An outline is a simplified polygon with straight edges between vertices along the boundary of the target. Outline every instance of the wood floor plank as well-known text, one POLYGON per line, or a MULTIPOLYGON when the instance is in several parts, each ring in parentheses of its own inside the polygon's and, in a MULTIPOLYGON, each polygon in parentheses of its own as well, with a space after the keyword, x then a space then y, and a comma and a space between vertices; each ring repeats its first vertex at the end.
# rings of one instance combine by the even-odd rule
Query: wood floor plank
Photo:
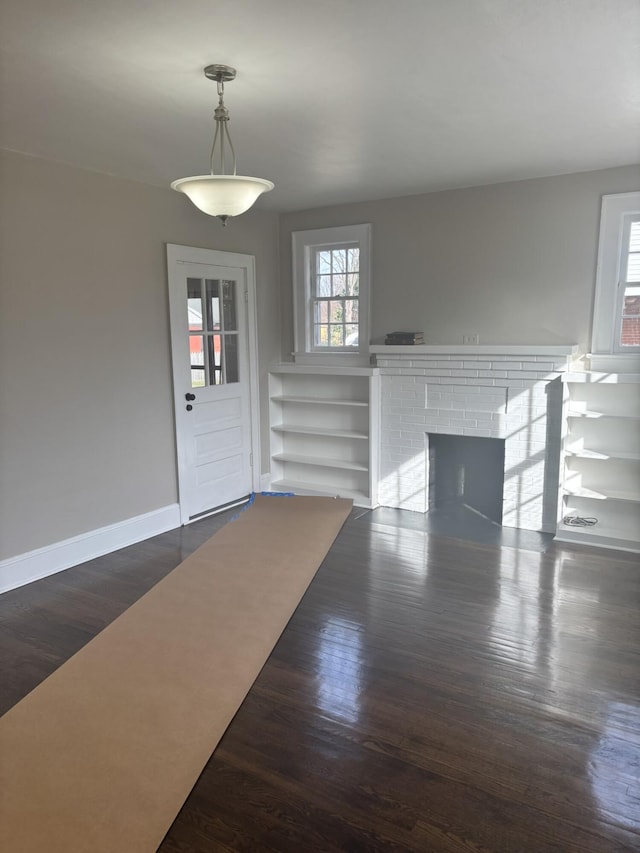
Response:
MULTIPOLYGON (((546 553, 478 544, 376 522, 369 513, 354 510, 160 848, 161 852, 255 851, 415 851, 421 853, 617 853, 640 850, 640 567, 637 555, 553 543, 546 553)), ((0 597, 0 709, 6 710, 174 567, 230 517, 231 513, 171 532, 0 597)))

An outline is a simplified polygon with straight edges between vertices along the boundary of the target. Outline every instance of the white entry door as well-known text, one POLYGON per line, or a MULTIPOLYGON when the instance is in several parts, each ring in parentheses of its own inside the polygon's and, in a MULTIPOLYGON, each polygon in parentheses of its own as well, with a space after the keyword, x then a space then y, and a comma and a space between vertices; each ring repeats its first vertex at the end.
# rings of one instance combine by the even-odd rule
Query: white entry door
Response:
POLYGON ((170 245, 167 251, 180 512, 182 524, 244 498, 256 489, 253 464, 257 459, 257 375, 255 333, 255 299, 254 260, 252 256, 170 245))

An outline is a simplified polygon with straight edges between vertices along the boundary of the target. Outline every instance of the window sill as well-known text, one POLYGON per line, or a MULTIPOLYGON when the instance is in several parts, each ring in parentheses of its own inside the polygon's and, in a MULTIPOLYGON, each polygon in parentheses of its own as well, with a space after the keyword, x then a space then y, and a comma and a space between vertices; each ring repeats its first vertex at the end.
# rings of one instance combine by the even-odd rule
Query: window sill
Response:
POLYGON ((640 373, 640 353, 635 352, 631 353, 593 353, 589 354, 590 369, 593 371, 619 373, 640 373))

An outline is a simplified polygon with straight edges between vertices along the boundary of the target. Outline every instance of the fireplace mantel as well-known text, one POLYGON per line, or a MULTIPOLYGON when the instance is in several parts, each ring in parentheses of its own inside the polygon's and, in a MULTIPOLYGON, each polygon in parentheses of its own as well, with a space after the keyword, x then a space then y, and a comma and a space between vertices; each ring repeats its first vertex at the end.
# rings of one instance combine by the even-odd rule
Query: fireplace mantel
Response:
POLYGON ((561 356, 569 357, 578 353, 578 345, 574 344, 558 345, 507 345, 487 344, 463 345, 447 344, 445 345, 425 345, 401 346, 371 345, 370 352, 375 355, 381 355, 386 354, 414 356, 421 355, 479 355, 486 356, 491 354, 499 356, 561 356))

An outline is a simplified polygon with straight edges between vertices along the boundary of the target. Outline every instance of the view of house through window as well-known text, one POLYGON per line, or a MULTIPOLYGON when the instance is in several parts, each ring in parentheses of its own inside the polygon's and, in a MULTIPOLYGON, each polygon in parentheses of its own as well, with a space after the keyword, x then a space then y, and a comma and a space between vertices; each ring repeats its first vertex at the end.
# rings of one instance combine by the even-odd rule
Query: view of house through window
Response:
POLYGON ((624 276, 620 284, 622 292, 619 343, 621 347, 640 346, 640 216, 629 220, 628 237, 623 248, 622 269, 624 276))
POLYGON ((314 348, 358 347, 358 332, 360 253, 358 244, 339 247, 315 247, 312 253, 311 268, 311 304, 314 348))

